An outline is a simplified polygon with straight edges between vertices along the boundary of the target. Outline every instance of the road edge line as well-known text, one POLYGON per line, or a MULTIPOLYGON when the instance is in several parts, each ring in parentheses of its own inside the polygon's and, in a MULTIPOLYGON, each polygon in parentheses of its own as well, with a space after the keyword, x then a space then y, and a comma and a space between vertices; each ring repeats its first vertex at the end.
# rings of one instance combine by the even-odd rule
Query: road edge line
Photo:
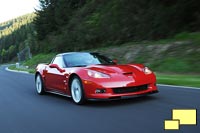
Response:
POLYGON ((7 67, 4 69, 7 71, 19 73, 30 74, 29 72, 25 71, 12 70, 7 67))
POLYGON ((176 88, 174 87, 179 88, 183 88, 196 89, 200 90, 200 88, 196 87, 182 86, 177 86, 179 85, 175 86, 177 85, 172 85, 162 84, 158 84, 156 85, 163 86, 173 87, 176 88))

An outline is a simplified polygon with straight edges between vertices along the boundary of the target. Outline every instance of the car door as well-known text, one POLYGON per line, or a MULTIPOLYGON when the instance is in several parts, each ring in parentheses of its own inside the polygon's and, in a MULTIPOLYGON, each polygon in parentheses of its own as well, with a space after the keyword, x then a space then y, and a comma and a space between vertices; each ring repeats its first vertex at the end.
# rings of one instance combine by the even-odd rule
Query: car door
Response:
MULTIPOLYGON (((52 68, 48 66, 46 69, 47 71, 45 78, 46 83, 46 87, 50 90, 57 91, 64 93, 66 93, 66 78, 65 73, 61 71, 57 68, 52 68)), ((50 63, 52 64, 56 64, 60 69, 64 70, 64 63, 62 57, 63 56, 56 56, 54 60, 50 63)))

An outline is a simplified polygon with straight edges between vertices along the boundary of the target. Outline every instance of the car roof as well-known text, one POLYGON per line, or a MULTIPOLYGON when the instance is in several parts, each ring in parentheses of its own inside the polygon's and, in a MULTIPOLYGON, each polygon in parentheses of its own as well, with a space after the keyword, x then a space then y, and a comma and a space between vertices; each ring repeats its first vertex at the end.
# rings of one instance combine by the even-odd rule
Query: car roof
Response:
POLYGON ((83 53, 87 53, 98 54, 100 53, 94 52, 65 52, 67 53, 62 53, 55 55, 58 56, 62 56, 70 54, 76 54, 83 53))

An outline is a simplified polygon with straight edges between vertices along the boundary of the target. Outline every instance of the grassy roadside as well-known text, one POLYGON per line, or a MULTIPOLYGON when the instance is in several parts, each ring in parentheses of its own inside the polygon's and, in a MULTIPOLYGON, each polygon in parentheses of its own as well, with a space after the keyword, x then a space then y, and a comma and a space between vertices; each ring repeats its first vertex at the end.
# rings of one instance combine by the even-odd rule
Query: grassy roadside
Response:
MULTIPOLYGON (((185 86, 198 87, 200 88, 200 73, 200 69, 199 65, 200 61, 200 53, 199 55, 200 49, 200 32, 196 33, 182 33, 178 34, 171 39, 159 40, 155 42, 154 41, 150 42, 149 41, 145 42, 131 42, 120 45, 118 47, 114 46, 105 47, 86 50, 90 51, 102 53, 109 57, 113 59, 118 59, 119 64, 134 63, 140 63, 151 68, 154 71, 160 73, 156 73, 157 79, 157 83, 161 84, 176 85, 185 86), (193 73, 188 75, 187 73, 193 73)), ((11 66, 8 68, 23 71, 27 71, 34 74, 36 65, 40 63, 49 63, 56 54, 57 53, 51 53, 49 54, 39 54, 35 56, 31 59, 26 61, 27 62, 22 63, 22 66, 27 66, 29 67, 15 68, 15 66, 11 66)))
POLYGON ((157 81, 157 83, 161 84, 174 85, 186 86, 195 87, 199 87, 200 89, 200 76, 198 75, 191 75, 175 74, 164 74, 156 73, 157 81))
POLYGON ((37 64, 42 63, 49 63, 56 54, 54 53, 50 53, 52 54, 39 54, 35 56, 31 59, 26 61, 26 62, 21 63, 19 68, 16 68, 16 65, 12 65, 8 67, 9 69, 14 70, 21 71, 25 71, 31 73, 35 73, 35 69, 37 65, 37 64))
POLYGON ((12 65, 8 67, 9 69, 18 71, 22 71, 32 73, 36 72, 35 71, 35 69, 31 68, 16 68, 16 66, 14 65, 12 65))

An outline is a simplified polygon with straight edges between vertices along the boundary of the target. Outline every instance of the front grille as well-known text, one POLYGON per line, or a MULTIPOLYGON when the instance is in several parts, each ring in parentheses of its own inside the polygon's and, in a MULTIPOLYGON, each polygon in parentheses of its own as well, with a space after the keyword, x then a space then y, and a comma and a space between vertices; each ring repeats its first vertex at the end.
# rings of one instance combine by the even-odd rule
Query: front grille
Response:
POLYGON ((130 93, 136 92, 143 91, 148 89, 148 85, 142 85, 140 86, 127 87, 121 88, 113 88, 113 92, 116 94, 130 93))

